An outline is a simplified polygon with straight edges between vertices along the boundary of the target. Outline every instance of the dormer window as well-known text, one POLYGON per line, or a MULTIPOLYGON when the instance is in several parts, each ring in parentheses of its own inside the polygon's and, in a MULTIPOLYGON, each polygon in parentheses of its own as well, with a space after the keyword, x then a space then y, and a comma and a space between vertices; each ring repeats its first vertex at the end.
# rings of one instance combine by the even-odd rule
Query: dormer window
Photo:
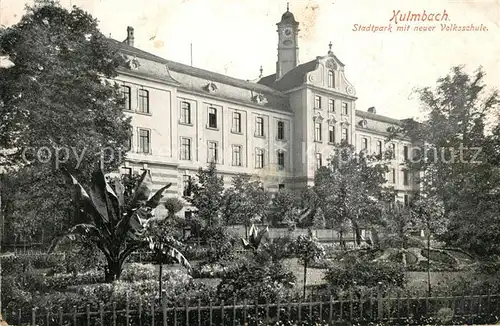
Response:
POLYGON ((328 86, 329 88, 333 88, 335 87, 335 83, 334 72, 333 70, 328 70, 328 86))
POLYGON ((363 119, 359 122, 359 124, 362 128, 366 128, 367 126, 367 120, 363 119))
POLYGON ((215 83, 211 82, 209 82, 204 88, 207 92, 211 93, 216 92, 218 88, 217 87, 215 83))
POLYGON ((266 104, 267 102, 267 100, 265 96, 261 94, 256 94, 258 95, 253 96, 252 101, 258 104, 266 104))

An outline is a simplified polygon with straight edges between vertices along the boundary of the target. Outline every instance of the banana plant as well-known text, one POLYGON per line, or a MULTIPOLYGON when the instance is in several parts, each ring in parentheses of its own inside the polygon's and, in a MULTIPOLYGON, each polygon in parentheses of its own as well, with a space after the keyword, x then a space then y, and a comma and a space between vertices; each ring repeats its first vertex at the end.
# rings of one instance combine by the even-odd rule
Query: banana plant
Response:
POLYGON ((249 241, 246 240, 242 238, 241 239, 244 249, 249 250, 247 249, 257 250, 259 247, 263 237, 269 232, 269 231, 268 227, 259 231, 257 229, 254 224, 252 224, 249 233, 249 241))
MULTIPOLYGON (((49 251, 53 251, 64 237, 74 241, 78 237, 84 241, 92 243, 104 254, 107 262, 105 273, 105 282, 111 282, 120 278, 124 264, 131 254, 141 248, 146 247, 155 248, 154 239, 148 235, 148 229, 152 223, 160 221, 167 217, 154 217, 154 209, 159 205, 163 192, 170 187, 170 183, 160 189, 152 195, 152 180, 150 172, 146 170, 140 177, 135 188, 131 194, 126 193, 125 187, 120 179, 108 180, 100 169, 93 173, 90 190, 88 193, 74 176, 64 169, 63 172, 74 187, 77 223, 66 232, 65 236, 55 239, 49 251)), ((161 250, 174 258, 189 271, 191 270, 190 264, 178 250, 172 247, 167 248, 162 246, 161 250)))

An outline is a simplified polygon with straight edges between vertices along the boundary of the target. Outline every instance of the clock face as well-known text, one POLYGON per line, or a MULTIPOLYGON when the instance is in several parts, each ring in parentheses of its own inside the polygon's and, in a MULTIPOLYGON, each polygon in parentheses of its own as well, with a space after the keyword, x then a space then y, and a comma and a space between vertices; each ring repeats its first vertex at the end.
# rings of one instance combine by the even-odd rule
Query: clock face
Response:
POLYGON ((283 35, 288 38, 292 36, 293 32, 292 28, 288 27, 287 27, 283 29, 283 35))

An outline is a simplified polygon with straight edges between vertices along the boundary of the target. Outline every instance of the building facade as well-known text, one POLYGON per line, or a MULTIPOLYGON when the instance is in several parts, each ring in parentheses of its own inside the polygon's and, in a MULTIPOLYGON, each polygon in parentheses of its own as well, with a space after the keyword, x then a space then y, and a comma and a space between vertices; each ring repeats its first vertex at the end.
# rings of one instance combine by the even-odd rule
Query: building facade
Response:
POLYGON ((315 172, 319 166, 325 165, 336 144, 345 141, 360 149, 375 153, 390 147, 395 154, 387 180, 400 192, 400 200, 407 202, 415 186, 411 176, 403 170, 401 163, 411 152, 411 141, 401 138, 388 141, 391 129, 401 124, 400 120, 378 115, 373 107, 365 111, 355 109, 356 95, 354 86, 345 78, 345 66, 330 49, 327 54, 302 64, 298 62, 298 47, 299 24, 288 8, 277 25, 278 39, 276 73, 252 82, 238 79, 164 59, 134 47, 134 29, 128 26, 126 41, 112 41, 122 54, 126 56, 128 67, 121 70, 116 80, 120 85, 126 101, 124 111, 132 117, 133 135, 123 173, 132 173, 149 168, 154 182, 159 185, 171 182, 172 186, 167 192, 167 196, 181 196, 190 178, 194 177, 200 167, 205 167, 214 159, 227 187, 231 184, 232 176, 243 173, 259 176, 265 188, 272 192, 282 189, 300 189, 312 184, 315 172))

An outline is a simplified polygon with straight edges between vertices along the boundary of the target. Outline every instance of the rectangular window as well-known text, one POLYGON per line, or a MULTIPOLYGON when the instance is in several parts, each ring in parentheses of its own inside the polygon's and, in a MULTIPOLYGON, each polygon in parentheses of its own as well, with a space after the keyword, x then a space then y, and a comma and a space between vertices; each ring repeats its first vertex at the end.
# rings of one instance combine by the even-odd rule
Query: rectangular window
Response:
POLYGON ((322 154, 320 153, 316 153, 316 169, 320 169, 318 168, 322 167, 322 154))
POLYGON ((242 166, 241 154, 242 152, 242 147, 238 145, 233 145, 232 152, 232 165, 235 166, 242 166))
POLYGON ((403 170, 403 183, 405 186, 409 185, 409 172, 407 170, 403 170))
POLYGON ((277 139, 279 140, 281 140, 285 139, 284 132, 284 122, 282 121, 278 121, 277 124, 277 139))
POLYGON ((211 106, 208 110, 208 127, 211 128, 217 128, 217 109, 212 107, 211 106))
POLYGON ((395 159, 396 157, 396 146, 393 142, 390 146, 391 154, 392 159, 395 159))
POLYGON ((233 112, 233 127, 232 125, 233 132, 241 133, 241 113, 237 112, 233 112))
POLYGON ((264 119, 261 117, 257 117, 256 120, 256 136, 260 136, 260 137, 264 136, 264 119))
POLYGON ((349 114, 348 109, 348 103, 344 102, 342 102, 342 113, 343 115, 347 115, 349 114))
POLYGON ((383 141, 377 141, 377 154, 381 156, 382 156, 383 151, 382 142, 383 141))
POLYGON ((140 89, 139 92, 139 112, 144 113, 149 113, 149 91, 144 89, 140 89))
POLYGON ((122 86, 122 87, 121 91, 124 98, 124 109, 127 110, 131 110, 131 88, 128 86, 122 86))
POLYGON ((335 143, 335 126, 329 125, 329 143, 335 143))
POLYGON ((405 161, 409 159, 409 150, 408 146, 404 146, 403 149, 403 153, 404 159, 405 161))
POLYGON ((334 76, 334 72, 331 70, 329 70, 328 73, 328 87, 330 88, 334 88, 335 83, 334 76))
POLYGON ((391 173, 392 175, 392 179, 391 177, 392 181, 392 184, 396 184, 396 170, 394 169, 392 169, 391 173))
POLYGON ((211 162, 218 162, 218 143, 214 141, 208 141, 208 161, 211 162))
POLYGON ((280 169, 284 169, 285 167, 285 155, 283 151, 278 151, 277 154, 277 159, 278 165, 280 169))
POLYGON ((191 180, 191 176, 187 175, 183 175, 183 196, 187 196, 187 197, 191 196, 191 191, 190 186, 191 180))
POLYGON ((334 112, 335 110, 334 105, 334 101, 333 99, 329 99, 328 110, 330 112, 334 112))
POLYGON ((315 122, 315 131, 314 140, 317 141, 322 141, 322 126, 321 122, 315 122))
POLYGON ((150 131, 146 129, 139 129, 139 153, 150 153, 150 131))
POLYGON ((316 95, 315 98, 315 104, 314 108, 319 109, 321 109, 322 105, 322 101, 321 96, 316 95))
POLYGON ((256 149, 255 160, 255 168, 260 169, 262 169, 264 166, 264 150, 262 149, 256 149))
POLYGON ((189 102, 187 102, 183 101, 182 103, 181 101, 181 123, 186 124, 191 124, 191 107, 189 102))
POLYGON ((348 129, 346 128, 342 128, 342 135, 341 139, 343 143, 344 142, 347 143, 348 141, 348 129))
POLYGON ((191 160, 191 139, 182 137, 181 140, 181 152, 180 159, 183 160, 191 160))
POLYGON ((284 190, 285 188, 285 184, 279 184, 278 186, 278 190, 284 190))
POLYGON ((362 150, 363 150, 367 151, 368 149, 368 139, 366 138, 362 138, 362 150))
POLYGON ((133 145, 133 140, 134 134, 133 136, 133 131, 131 131, 131 135, 126 145, 126 151, 129 152, 127 151, 132 151, 133 145))

